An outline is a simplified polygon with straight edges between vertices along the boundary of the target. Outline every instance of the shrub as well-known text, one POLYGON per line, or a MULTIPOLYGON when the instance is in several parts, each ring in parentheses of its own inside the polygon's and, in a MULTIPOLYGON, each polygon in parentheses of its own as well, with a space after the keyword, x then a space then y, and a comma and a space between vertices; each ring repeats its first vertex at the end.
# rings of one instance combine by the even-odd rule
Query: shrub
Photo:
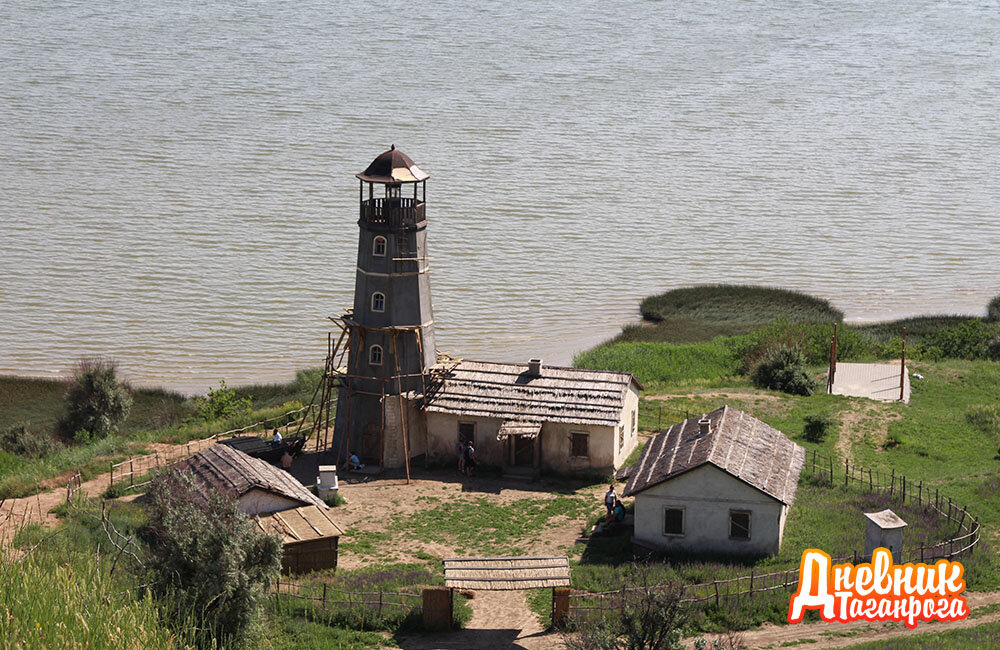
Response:
POLYGON ((57 450, 61 445, 51 433, 30 432, 25 425, 15 425, 0 433, 0 449, 14 455, 35 458, 47 455, 57 450))
POLYGON ((248 517, 238 511, 236 500, 216 490, 207 494, 196 489, 191 475, 173 471, 154 482, 150 492, 150 527, 152 542, 147 564, 153 591, 177 621, 184 621, 194 612, 199 618, 203 644, 225 645, 245 639, 262 616, 262 608, 267 588, 279 575, 282 547, 278 536, 263 534, 248 517))
POLYGON ((991 322, 1000 322, 1000 294, 991 299, 987 306, 987 320, 991 322))
POLYGON ((216 389, 210 388, 206 397, 196 397, 196 404, 198 411, 198 417, 206 421, 221 420, 226 420, 244 416, 250 413, 252 406, 252 400, 248 397, 238 397, 236 390, 227 387, 225 380, 220 380, 220 386, 216 389))
POLYGON ((96 358, 81 360, 76 367, 65 396, 66 413, 60 424, 60 428, 65 434, 87 443, 92 438, 102 438, 117 431, 128 415, 133 399, 130 391, 126 385, 118 379, 116 362, 107 359, 96 358))
POLYGON ((804 367, 805 359, 800 349, 782 346, 772 351, 754 370, 751 377, 755 387, 779 390, 792 394, 803 395, 811 395, 815 387, 815 382, 806 372, 804 367))
POLYGON ((831 419, 824 415, 807 415, 805 418, 804 437, 807 441, 819 443, 824 440, 832 423, 831 419))
POLYGON ((971 319, 952 327, 946 327, 924 337, 921 342, 922 346, 931 347, 939 349, 942 357, 973 360, 978 359, 986 359, 993 339, 993 331, 980 319, 971 319))
POLYGON ((681 603, 683 587, 678 584, 656 585, 650 567, 646 565, 630 565, 621 571, 623 586, 616 609, 609 614, 593 617, 585 616, 572 621, 570 627, 572 634, 565 638, 567 647, 571 650, 668 650, 681 648, 681 629, 686 621, 686 615, 681 603))

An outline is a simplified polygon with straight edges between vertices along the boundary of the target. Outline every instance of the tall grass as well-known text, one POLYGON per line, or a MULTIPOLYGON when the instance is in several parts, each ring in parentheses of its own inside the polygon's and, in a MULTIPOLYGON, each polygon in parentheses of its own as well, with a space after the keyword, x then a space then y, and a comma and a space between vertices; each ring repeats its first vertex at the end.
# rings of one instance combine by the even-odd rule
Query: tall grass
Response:
POLYGON ((737 374, 740 367, 739 359, 730 339, 722 337, 707 343, 677 345, 666 343, 623 342, 607 344, 576 355, 573 362, 578 367, 606 369, 633 373, 642 382, 696 383, 700 380, 712 380, 737 374))
POLYGON ((75 647, 101 649, 160 649, 193 647, 192 640, 184 633, 169 629, 160 619, 158 607, 150 598, 128 590, 136 586, 128 580, 108 575, 108 561, 99 562, 96 555, 59 548, 48 548, 44 543, 20 561, 0 554, 0 627, 3 631, 3 647, 34 649, 75 647))

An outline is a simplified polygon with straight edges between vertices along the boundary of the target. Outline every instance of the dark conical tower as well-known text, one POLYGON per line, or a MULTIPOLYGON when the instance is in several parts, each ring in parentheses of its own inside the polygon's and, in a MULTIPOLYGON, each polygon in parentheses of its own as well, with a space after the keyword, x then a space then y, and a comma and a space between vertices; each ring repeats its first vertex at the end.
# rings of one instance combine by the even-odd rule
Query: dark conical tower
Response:
POLYGON ((426 180, 430 177, 394 146, 376 158, 364 172, 356 175, 360 182, 360 210, 356 284, 353 310, 341 317, 347 329, 347 367, 339 390, 334 440, 342 452, 345 446, 368 462, 388 467, 402 467, 416 451, 411 443, 413 428, 419 425, 407 397, 422 393, 427 373, 436 360, 428 262, 426 254, 426 180))

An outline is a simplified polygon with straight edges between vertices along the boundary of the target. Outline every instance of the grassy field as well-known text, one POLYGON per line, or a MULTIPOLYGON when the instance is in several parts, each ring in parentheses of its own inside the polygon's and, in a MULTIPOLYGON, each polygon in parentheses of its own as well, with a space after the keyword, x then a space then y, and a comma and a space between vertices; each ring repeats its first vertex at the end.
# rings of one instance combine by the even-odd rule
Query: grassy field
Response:
POLYGON ((995 648, 1000 647, 1000 623, 993 622, 969 628, 923 634, 881 641, 862 643, 849 646, 849 650, 965 650, 979 648, 995 648))
POLYGON ((86 444, 63 440, 54 431, 64 411, 63 399, 65 384, 60 381, 2 376, 0 380, 0 430, 23 424, 31 434, 53 436, 59 441, 54 451, 38 458, 25 458, 0 449, 0 498, 27 496, 65 481, 66 474, 81 469, 85 480, 107 470, 109 463, 143 453, 149 442, 184 442, 277 416, 308 402, 312 396, 320 371, 301 371, 294 382, 286 384, 253 385, 236 388, 237 395, 252 399, 252 411, 240 417, 207 422, 195 417, 196 405, 192 398, 159 389, 139 389, 134 392, 134 403, 120 433, 86 444))

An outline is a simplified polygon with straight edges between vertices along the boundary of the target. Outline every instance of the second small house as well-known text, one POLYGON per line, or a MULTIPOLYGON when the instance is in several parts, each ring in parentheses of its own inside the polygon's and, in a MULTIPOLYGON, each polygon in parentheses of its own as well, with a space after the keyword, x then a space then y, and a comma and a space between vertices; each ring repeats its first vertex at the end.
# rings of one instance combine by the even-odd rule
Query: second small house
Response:
POLYGON ((770 555, 779 551, 787 515, 794 499, 805 456, 804 450, 776 429, 741 411, 724 407, 697 419, 688 419, 651 439, 631 475, 623 495, 635 497, 635 545, 657 551, 710 552, 738 555, 770 555))
POLYGON ((277 533, 282 538, 284 553, 282 562, 284 571, 295 573, 336 567, 339 537, 344 533, 329 516, 326 504, 288 473, 266 462, 224 445, 216 444, 177 464, 177 470, 190 474, 201 495, 207 495, 211 489, 222 491, 236 499, 239 511, 253 518, 264 533, 277 533))

